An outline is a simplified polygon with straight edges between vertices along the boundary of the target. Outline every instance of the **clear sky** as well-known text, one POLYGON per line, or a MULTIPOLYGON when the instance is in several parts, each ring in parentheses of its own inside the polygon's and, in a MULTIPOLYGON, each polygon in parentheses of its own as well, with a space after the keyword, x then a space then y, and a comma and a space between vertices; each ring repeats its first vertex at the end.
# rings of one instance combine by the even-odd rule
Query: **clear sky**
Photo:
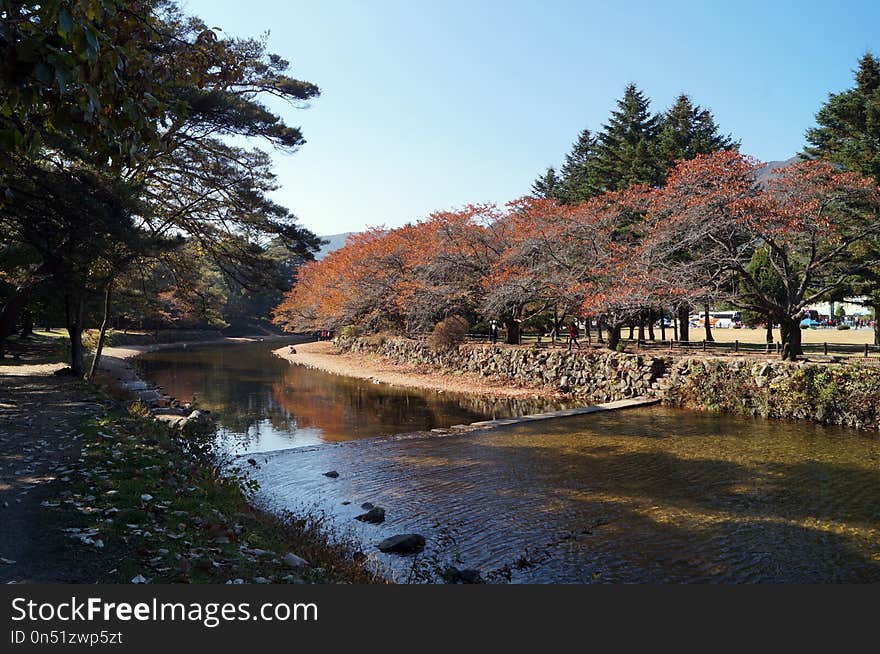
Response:
POLYGON ((269 30, 268 48, 292 62, 292 75, 316 83, 323 91, 307 110, 284 109, 286 122, 302 127, 307 143, 295 154, 274 157, 282 189, 275 196, 317 234, 326 235, 377 225, 395 226, 471 202, 504 202, 528 193, 532 182, 548 165, 558 165, 582 128, 599 129, 629 81, 634 81, 652 100, 652 110, 666 109, 681 91, 712 110, 722 129, 742 141, 742 151, 764 160, 786 159, 802 149, 804 133, 829 92, 850 88, 857 60, 867 49, 880 54, 880 1, 714 1, 481 1, 187 0, 183 7, 233 36, 256 36, 269 30))

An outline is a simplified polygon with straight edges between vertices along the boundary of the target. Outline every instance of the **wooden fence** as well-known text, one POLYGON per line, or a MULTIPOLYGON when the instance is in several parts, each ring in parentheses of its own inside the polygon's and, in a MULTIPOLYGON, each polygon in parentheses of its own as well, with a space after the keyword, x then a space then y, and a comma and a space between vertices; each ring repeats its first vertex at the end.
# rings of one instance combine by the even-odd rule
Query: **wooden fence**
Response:
MULTIPOLYGON (((723 352, 765 354, 780 354, 782 345, 778 341, 772 344, 736 341, 708 341, 704 340, 678 341, 669 339, 640 341, 622 338, 620 342, 631 350, 654 350, 677 351, 684 353, 713 352, 723 352)), ((880 346, 867 344, 851 344, 825 342, 821 343, 802 343, 803 354, 820 354, 826 356, 840 355, 859 356, 866 358, 874 356, 880 357, 880 346)), ((535 344, 550 345, 550 339, 530 335, 521 337, 521 344, 535 344)), ((468 334, 466 338, 467 342, 480 343, 488 343, 491 337, 481 334, 468 334)), ((556 342, 557 346, 566 344, 567 338, 559 338, 556 342)), ((580 343, 585 346, 585 339, 581 336, 580 343)), ((591 345, 596 346, 598 342, 593 338, 591 345)), ((500 337, 498 343, 504 343, 500 337)))

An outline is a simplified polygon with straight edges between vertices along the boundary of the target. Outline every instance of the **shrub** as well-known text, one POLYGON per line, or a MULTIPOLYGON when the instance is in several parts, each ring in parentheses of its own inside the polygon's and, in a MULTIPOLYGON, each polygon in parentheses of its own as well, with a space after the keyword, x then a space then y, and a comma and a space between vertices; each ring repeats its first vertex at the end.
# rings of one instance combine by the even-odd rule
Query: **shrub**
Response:
POLYGON ((466 319, 460 316, 451 316, 437 324, 428 339, 428 345, 433 351, 451 350, 464 340, 468 330, 469 325, 466 319))
POLYGON ((359 337, 362 333, 361 327, 357 325, 346 325, 341 328, 338 333, 338 337, 342 339, 351 339, 359 337))

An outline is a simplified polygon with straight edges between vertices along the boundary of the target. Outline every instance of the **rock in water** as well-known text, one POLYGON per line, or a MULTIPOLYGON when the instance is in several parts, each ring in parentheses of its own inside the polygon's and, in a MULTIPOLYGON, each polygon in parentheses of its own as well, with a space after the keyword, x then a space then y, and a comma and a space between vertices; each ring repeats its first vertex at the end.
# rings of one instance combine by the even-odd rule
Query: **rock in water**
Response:
POLYGON ((485 583, 479 571, 472 569, 459 569, 455 567, 451 567, 444 572, 443 576, 450 584, 481 584, 485 583))
POLYGON ((373 504, 369 502, 365 502, 360 506, 363 510, 367 511, 374 508, 373 504))
POLYGON ((337 471, 333 470, 322 474, 325 476, 331 478, 337 478, 339 477, 339 473, 337 471))
POLYGON ((288 568, 297 569, 305 568, 309 566, 309 562, 306 560, 292 553, 287 553, 282 560, 283 565, 288 568))
POLYGON ((374 524, 379 524, 385 521, 385 510, 381 507, 373 507, 367 512, 356 517, 357 520, 374 524))
POLYGON ((425 545, 425 539, 422 535, 416 534, 400 534, 388 538, 380 542, 377 547, 381 551, 385 553, 405 554, 414 553, 422 550, 425 545))

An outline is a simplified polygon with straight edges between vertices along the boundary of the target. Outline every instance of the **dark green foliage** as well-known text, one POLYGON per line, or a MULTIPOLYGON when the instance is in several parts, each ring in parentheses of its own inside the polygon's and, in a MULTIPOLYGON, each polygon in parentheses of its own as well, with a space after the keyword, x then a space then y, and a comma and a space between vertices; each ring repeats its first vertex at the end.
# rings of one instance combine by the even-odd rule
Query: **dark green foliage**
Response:
POLYGON ((634 84, 630 83, 599 136, 596 150, 595 181, 598 190, 622 190, 634 184, 658 185, 662 180, 664 171, 655 157, 653 144, 658 132, 660 118, 650 113, 650 101, 634 84))
POLYGON ((700 154, 707 154, 720 150, 739 149, 739 142, 732 139, 730 135, 722 135, 710 112, 697 105, 686 95, 682 94, 677 99, 675 103, 662 117, 656 141, 656 152, 660 165, 667 171, 679 160, 689 160, 700 154))
POLYGON ((737 306, 746 307, 743 313, 743 321, 748 325, 753 325, 770 322, 772 324, 780 321, 782 316, 769 316, 757 307, 760 303, 758 295, 774 298, 776 304, 783 305, 786 297, 786 291, 783 280, 772 263, 770 248, 765 245, 756 249, 745 269, 759 288, 759 292, 744 282, 740 280, 737 298, 737 306))
POLYGON ((608 191, 621 190, 633 184, 656 186, 663 182, 667 172, 677 161, 724 149, 738 149, 739 142, 720 132, 711 112, 693 103, 687 95, 682 94, 667 112, 654 116, 650 111, 650 100, 633 84, 629 84, 602 131, 595 135, 588 129, 583 130, 567 155, 559 174, 552 168, 533 185, 533 193, 539 197, 550 197, 566 204, 579 203, 608 191))
POLYGON ((561 170, 562 180, 561 199, 567 203, 577 203, 599 194, 596 182, 597 146, 597 139, 588 129, 584 129, 580 134, 571 151, 566 157, 561 170))
POLYGON ((829 94, 829 99, 816 115, 817 126, 808 130, 806 136, 809 146, 805 148, 805 154, 810 157, 827 159, 841 165, 847 169, 859 172, 874 179, 880 184, 880 59, 868 52, 859 60, 859 68, 855 75, 856 86, 838 94, 829 94))
POLYGON ((542 176, 536 179, 532 186, 532 192, 535 197, 547 199, 560 199, 562 188, 562 181, 557 174, 554 168, 551 165, 542 176))
MULTIPOLYGON (((805 149, 805 154, 810 157, 827 159, 840 165, 846 169, 858 172, 870 177, 880 184, 880 59, 871 53, 866 53, 859 61, 858 69, 855 73, 855 86, 838 94, 829 94, 829 99, 816 115, 817 126, 808 130, 806 137, 809 144, 805 149)), ((852 295, 866 296, 866 304, 877 310, 880 305, 880 273, 875 266, 867 266, 860 278, 855 279, 851 291, 852 295)), ((862 247, 859 255, 866 261, 876 260, 880 244, 873 242, 862 247)), ((875 330, 875 344, 880 345, 880 324, 875 330)))
POLYGON ((110 314, 112 290, 127 313, 159 314, 164 322, 203 320, 221 325, 224 307, 237 314, 270 306, 292 278, 291 266, 309 258, 320 243, 316 236, 296 223, 296 217, 268 197, 277 188, 268 153, 239 146, 246 139, 260 139, 271 146, 291 153, 305 142, 299 128, 289 126, 261 100, 269 95, 297 106, 320 94, 316 85, 287 76, 288 61, 266 52, 264 40, 221 38, 200 19, 187 16, 170 0, 12 2, 0 0, 0 197, 0 250, 25 249, 26 264, 16 259, 0 262, 0 278, 11 279, 0 288, 0 344, 31 297, 45 296, 39 285, 53 280, 54 305, 64 307, 71 338, 74 372, 82 371, 80 336, 96 294, 106 298, 104 320, 110 314))

